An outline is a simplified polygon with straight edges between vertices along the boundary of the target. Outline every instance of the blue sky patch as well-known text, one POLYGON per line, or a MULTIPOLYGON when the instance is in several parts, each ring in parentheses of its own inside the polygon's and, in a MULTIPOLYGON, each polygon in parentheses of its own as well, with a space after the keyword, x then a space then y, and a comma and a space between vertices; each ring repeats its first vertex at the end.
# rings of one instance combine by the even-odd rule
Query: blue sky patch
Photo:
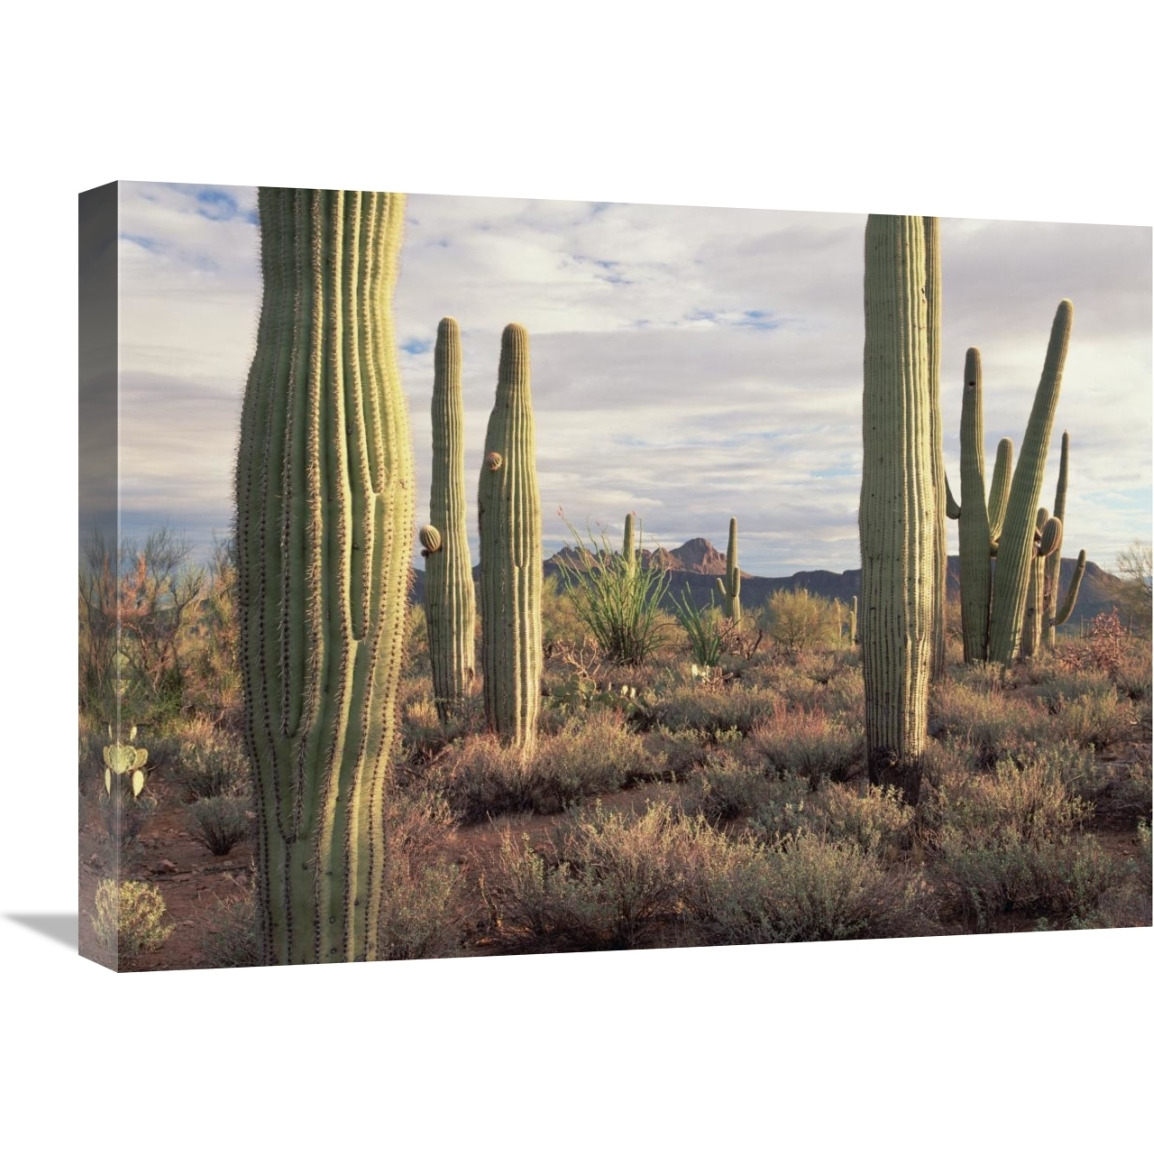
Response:
POLYGON ((228 220, 238 215, 239 207, 235 198, 230 194, 221 189, 215 188, 205 188, 198 191, 194 197, 200 206, 197 210, 199 214, 211 220, 228 220))
POLYGON ((419 356, 425 354, 432 348, 433 344, 432 340, 425 340, 417 338, 412 338, 399 346, 404 353, 414 356, 419 356))

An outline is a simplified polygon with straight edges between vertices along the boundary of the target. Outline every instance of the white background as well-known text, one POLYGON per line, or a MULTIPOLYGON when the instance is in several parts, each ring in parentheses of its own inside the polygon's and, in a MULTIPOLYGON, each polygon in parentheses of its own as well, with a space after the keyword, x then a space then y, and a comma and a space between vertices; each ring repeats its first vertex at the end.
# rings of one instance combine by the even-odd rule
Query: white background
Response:
POLYGON ((5 1087, 0 1136, 34 1148, 216 1150, 242 1145, 292 1150, 357 1141, 396 1150, 649 1150, 840 1147, 847 1140, 931 1150, 1126 1149, 1147 1127, 1154 930, 452 962, 299 970, 111 976, 11 917, 76 910, 74 732, 76 193, 115 178, 380 188, 432 192, 1150 224, 1150 59, 1130 4, 1052 5, 1033 22, 1003 2, 931 16, 927 6, 887 3, 807 14, 719 2, 680 17, 673 8, 617 2, 564 7, 491 2, 458 16, 446 6, 313 6, 305 22, 290 5, 201 7, 121 3, 6 18, 3 291, 4 713, 8 728, 0 899, 5 1087))

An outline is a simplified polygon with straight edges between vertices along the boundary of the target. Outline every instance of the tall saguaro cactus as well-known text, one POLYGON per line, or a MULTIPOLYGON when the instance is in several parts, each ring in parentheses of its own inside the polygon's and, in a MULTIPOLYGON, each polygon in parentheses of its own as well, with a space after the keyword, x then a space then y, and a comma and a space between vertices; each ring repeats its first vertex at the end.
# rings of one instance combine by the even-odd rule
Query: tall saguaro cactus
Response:
POLYGON ((1025 608, 1035 555, 1035 522, 1043 480, 1043 473, 1061 382, 1072 322, 1073 306, 1069 300, 1062 300, 1056 311, 1044 365, 1011 484, 998 550, 991 597, 989 659, 1007 666, 1015 659, 1021 639, 1025 608))
POLYGON ((717 577, 718 587, 722 595, 725 615, 736 623, 741 621, 742 613, 740 601, 741 573, 738 562, 737 539, 737 518, 731 518, 726 556, 726 572, 724 577, 717 577))
POLYGON ((934 560, 934 579, 931 587, 932 641, 931 671, 934 678, 940 677, 946 666, 946 600, 948 557, 946 529, 945 469, 944 462, 940 380, 942 287, 940 245, 940 223, 937 217, 923 217, 926 265, 925 288, 927 307, 927 347, 930 405, 929 410, 931 457, 931 476, 935 494, 935 510, 933 528, 934 560))
POLYGON ((394 349, 391 309, 403 223, 404 197, 396 194, 261 188, 259 198, 263 291, 256 350, 244 398, 236 480, 240 661, 244 684, 247 746, 254 771, 261 941, 266 962, 299 963, 371 959, 378 956, 385 859, 383 802, 395 732, 395 699, 402 659, 407 587, 412 552, 413 472, 408 422, 394 349))
POLYGON ((863 469, 859 524, 862 560, 861 632, 865 686, 867 753, 871 783, 899 785, 908 799, 917 800, 926 736, 933 639, 933 583, 935 579, 936 491, 934 486, 924 223, 921 217, 870 215, 865 231, 865 328, 863 414, 863 469))
POLYGON ((541 516, 535 461, 535 435, 530 386, 529 338, 524 326, 510 323, 503 333, 495 404, 488 425, 478 493, 481 563, 482 666, 487 723, 503 740, 528 752, 535 743, 543 659, 541 623, 543 569, 541 541, 541 516))
POLYGON ((467 533, 464 467, 464 423, 461 377, 461 347, 458 321, 447 317, 439 323, 434 358, 434 383, 432 401, 432 477, 430 497, 430 527, 437 532, 435 543, 425 541, 425 599, 434 695, 439 716, 445 721, 460 711, 473 683, 475 663, 475 595, 467 533))

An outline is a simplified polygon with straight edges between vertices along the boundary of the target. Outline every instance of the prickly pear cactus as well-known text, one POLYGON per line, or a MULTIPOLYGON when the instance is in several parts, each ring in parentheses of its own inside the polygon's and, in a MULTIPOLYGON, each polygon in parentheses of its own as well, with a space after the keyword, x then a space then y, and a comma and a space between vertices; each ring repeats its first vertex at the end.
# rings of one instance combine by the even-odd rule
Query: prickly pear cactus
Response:
POLYGON ((475 593, 467 531, 464 462, 464 421, 461 376, 462 361, 459 324, 448 316, 439 323, 434 359, 434 382, 432 402, 433 455, 430 500, 430 524, 421 531, 425 554, 425 593, 427 625, 436 709, 443 722, 462 712, 475 677, 475 593))
POLYGON ((243 403, 236 483, 237 591, 247 746, 253 769, 257 827, 259 937, 267 963, 307 963, 372 959, 380 956, 385 857, 383 807, 396 731, 395 702, 406 632, 406 600, 413 546, 413 472, 408 418, 396 359, 391 311, 403 225, 403 195, 262 187, 259 202, 263 292, 256 346, 243 403))
POLYGON ((540 702, 543 655, 541 624, 541 592, 543 581, 540 508, 535 461, 535 433, 530 387, 529 337, 521 325, 511 324, 503 332, 496 399, 488 424, 478 495, 481 560, 480 585, 482 629, 482 664, 486 715, 489 726, 506 742, 527 752, 534 746, 540 702))

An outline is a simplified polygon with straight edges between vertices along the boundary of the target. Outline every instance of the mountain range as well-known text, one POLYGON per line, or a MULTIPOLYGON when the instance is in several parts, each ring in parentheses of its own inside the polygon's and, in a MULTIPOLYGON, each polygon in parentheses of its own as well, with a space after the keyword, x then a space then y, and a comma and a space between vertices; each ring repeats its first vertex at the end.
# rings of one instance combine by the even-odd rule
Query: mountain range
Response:
MULTIPOLYGON (((699 608, 709 606, 711 595, 719 602, 715 577, 725 574, 725 554, 719 551, 705 538, 697 537, 674 549, 640 550, 642 564, 660 566, 669 573, 670 581, 665 600, 667 609, 687 591, 699 608)), ((823 570, 801 571, 787 577, 760 577, 742 571, 741 601, 744 607, 762 607, 775 591, 805 589, 812 593, 848 604, 852 597, 860 595, 861 569, 852 569, 839 573, 823 570)), ((1081 622, 1116 607, 1123 616, 1123 581, 1088 560, 1076 605, 1063 631, 1077 631, 1081 622)), ((574 547, 566 546, 544 562, 545 577, 559 577, 566 562, 576 560, 580 555, 574 547)), ((947 578, 949 597, 956 598, 959 592, 959 557, 951 556, 948 560, 947 578)), ((1065 594, 1076 564, 1075 559, 1064 557, 1061 564, 1061 594, 1065 594)), ((424 572, 415 569, 411 597, 415 601, 423 600, 424 572)))

